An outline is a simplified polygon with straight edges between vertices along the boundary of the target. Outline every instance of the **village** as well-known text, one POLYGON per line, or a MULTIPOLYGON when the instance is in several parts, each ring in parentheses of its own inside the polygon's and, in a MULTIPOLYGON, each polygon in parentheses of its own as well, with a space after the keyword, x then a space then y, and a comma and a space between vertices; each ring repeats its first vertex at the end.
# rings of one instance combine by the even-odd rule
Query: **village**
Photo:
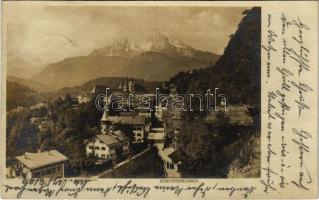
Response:
MULTIPOLYGON (((132 79, 122 78, 122 81, 118 88, 112 88, 110 97, 104 98, 104 110, 99 123, 99 133, 84 141, 86 156, 94 159, 94 165, 98 170, 94 173, 86 173, 85 177, 112 177, 110 174, 117 169, 127 165, 137 159, 141 158, 153 148, 159 157, 163 168, 163 177, 182 177, 179 171, 179 167, 181 164, 181 156, 177 150, 177 145, 178 135, 182 130, 182 115, 183 110, 171 108, 169 109, 159 106, 155 103, 156 99, 156 94, 141 94, 148 97, 151 106, 145 109, 138 106, 140 102, 138 98, 134 99, 133 105, 122 104, 120 108, 125 108, 132 107, 127 111, 119 110, 110 108, 110 103, 119 96, 129 98, 129 94, 135 94, 134 87, 134 83, 132 79)), ((69 158, 61 152, 50 148, 45 151, 38 150, 35 152, 24 152, 22 155, 16 156, 13 162, 7 169, 7 177, 33 178, 66 177, 71 176, 64 172, 72 170, 68 164, 69 158)), ((249 129, 253 124, 253 120, 248 114, 247 106, 231 106, 226 109, 223 112, 232 124, 236 124, 249 129)), ((72 97, 73 102, 70 107, 75 110, 79 105, 84 104, 92 103, 97 96, 105 94, 108 88, 104 85, 95 85, 91 92, 72 97)), ((31 117, 29 123, 37 126, 39 131, 44 133, 49 129, 55 126, 52 120, 47 118, 31 117)), ((216 120, 217 112, 212 111, 207 115, 206 119, 208 123, 214 123, 216 120)), ((31 107, 31 109, 46 108, 46 103, 40 103, 31 107)), ((223 98, 220 105, 224 106, 225 102, 223 98)), ((236 168, 234 171, 239 172, 236 168)))

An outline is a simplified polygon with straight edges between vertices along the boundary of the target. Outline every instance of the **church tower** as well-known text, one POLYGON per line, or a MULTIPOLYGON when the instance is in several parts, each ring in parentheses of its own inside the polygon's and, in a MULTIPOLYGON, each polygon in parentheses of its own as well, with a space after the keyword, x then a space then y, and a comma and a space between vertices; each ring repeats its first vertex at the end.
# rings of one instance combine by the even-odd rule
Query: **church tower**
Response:
POLYGON ((103 112, 103 115, 101 119, 101 132, 105 134, 106 133, 108 132, 109 122, 108 118, 108 114, 106 110, 103 112))
POLYGON ((120 86, 119 84, 119 89, 122 90, 123 90, 123 77, 122 75, 120 86))
POLYGON ((131 80, 128 82, 128 89, 130 93, 134 93, 134 83, 133 79, 129 79, 131 80))
POLYGON ((124 84, 122 89, 124 93, 125 92, 128 91, 129 87, 128 89, 128 85, 127 76, 125 78, 124 84))
MULTIPOLYGON (((111 121, 110 123, 108 116, 109 118, 108 109, 105 109, 103 113, 103 115, 101 119, 101 132, 105 134, 109 132, 109 129, 111 125, 111 121)), ((108 99, 105 99, 105 108, 108 108, 109 104, 108 99)))

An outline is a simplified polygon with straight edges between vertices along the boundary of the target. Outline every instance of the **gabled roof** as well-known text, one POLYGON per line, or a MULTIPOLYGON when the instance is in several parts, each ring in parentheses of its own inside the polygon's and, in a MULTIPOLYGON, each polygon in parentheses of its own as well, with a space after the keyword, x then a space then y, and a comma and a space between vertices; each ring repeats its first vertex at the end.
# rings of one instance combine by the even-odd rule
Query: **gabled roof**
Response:
POLYGON ((103 115, 101 119, 101 121, 108 121, 108 114, 106 110, 105 112, 104 110, 103 115))
POLYGON ((219 108, 219 111, 214 111, 208 114, 207 118, 205 119, 208 121, 213 122, 218 119, 216 117, 218 113, 222 112, 227 120, 229 120, 229 123, 235 125, 245 125, 243 126, 251 125, 253 124, 253 120, 251 116, 247 107, 248 106, 228 106, 227 109, 229 111, 222 110, 224 109, 219 108))
POLYGON ((113 144, 125 141, 129 139, 128 137, 123 134, 120 130, 116 130, 111 133, 103 134, 96 135, 96 139, 97 138, 107 145, 113 144))
POLYGON ((119 116, 137 116, 138 114, 139 113, 134 111, 132 112, 121 112, 123 111, 119 112, 119 116))
POLYGON ((108 86, 104 85, 95 85, 92 90, 91 93, 96 94, 94 95, 101 94, 105 94, 106 92, 106 88, 108 88, 108 86))
POLYGON ((176 163, 180 161, 181 161, 182 157, 181 153, 179 151, 175 150, 175 151, 168 155, 168 157, 172 159, 172 161, 176 163))
POLYGON ((27 152, 23 155, 17 156, 15 158, 25 165, 27 168, 31 169, 35 169, 55 164, 68 160, 68 158, 67 157, 56 150, 52 150, 48 151, 35 153, 31 153, 27 152))
POLYGON ((127 124, 134 125, 145 125, 145 117, 143 116, 110 116, 109 115, 108 120, 115 123, 127 124))

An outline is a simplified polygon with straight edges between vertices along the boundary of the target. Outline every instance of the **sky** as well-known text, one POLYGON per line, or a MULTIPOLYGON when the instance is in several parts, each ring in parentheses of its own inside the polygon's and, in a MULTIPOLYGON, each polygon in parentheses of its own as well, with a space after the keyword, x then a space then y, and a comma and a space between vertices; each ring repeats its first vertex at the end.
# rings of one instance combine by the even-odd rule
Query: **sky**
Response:
POLYGON ((222 54, 231 34, 235 32, 239 23, 243 16, 242 12, 247 9, 243 7, 239 8, 225 7, 179 7, 175 6, 165 7, 151 7, 97 6, 45 6, 38 4, 28 5, 24 4, 22 5, 17 4, 5 7, 6 37, 7 60, 14 59, 21 60, 28 65, 41 65, 60 61, 67 57, 83 55, 87 55, 94 49, 103 47, 125 36, 133 43, 140 43, 145 42, 155 31, 163 31, 177 39, 196 48, 203 50, 210 51, 218 54, 222 54))

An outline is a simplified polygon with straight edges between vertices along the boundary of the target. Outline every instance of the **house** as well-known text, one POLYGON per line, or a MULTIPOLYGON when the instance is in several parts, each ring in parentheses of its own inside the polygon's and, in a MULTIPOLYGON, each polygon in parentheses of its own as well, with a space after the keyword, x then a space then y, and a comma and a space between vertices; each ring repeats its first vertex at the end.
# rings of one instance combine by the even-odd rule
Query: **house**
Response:
POLYGON ((178 170, 178 160, 176 163, 176 161, 172 159, 172 155, 174 155, 175 149, 172 147, 167 147, 169 148, 165 148, 161 151, 161 155, 165 169, 167 170, 171 169, 176 170, 178 170))
POLYGON ((163 110, 163 121, 165 132, 165 136, 167 136, 172 139, 172 145, 175 147, 177 143, 177 137, 180 132, 182 128, 182 111, 174 108, 173 109, 167 110, 163 110))
POLYGON ((104 94, 105 96, 108 86, 104 85, 95 85, 92 90, 91 93, 93 97, 94 98, 101 94, 104 94))
POLYGON ((166 177, 178 178, 182 176, 181 175, 178 168, 181 163, 179 162, 181 161, 176 161, 171 158, 171 156, 175 151, 176 150, 172 147, 164 148, 164 144, 162 143, 155 143, 155 147, 156 146, 158 150, 158 154, 161 158, 163 162, 164 167, 167 174, 166 177))
POLYGON ((150 132, 147 136, 147 140, 151 143, 164 143, 164 136, 165 138, 164 132, 164 128, 162 127, 155 127, 157 128, 152 128, 150 132))
POLYGON ((150 124, 148 123, 146 123, 145 117, 139 116, 109 116, 107 120, 112 124, 116 125, 117 124, 124 125, 128 125, 132 127, 133 137, 133 143, 143 143, 146 134, 149 130, 150 128, 150 124))
POLYGON ((138 115, 138 112, 135 111, 129 112, 120 111, 118 114, 120 116, 133 116, 131 117, 136 116, 138 115))
POLYGON ((42 120, 40 124, 38 126, 39 131, 42 133, 46 132, 53 129, 54 127, 54 122, 52 120, 44 119, 46 120, 42 120))
POLYGON ((40 124, 41 120, 41 118, 39 117, 31 117, 30 120, 30 124, 34 124, 35 125, 40 124))
POLYGON ((206 121, 210 123, 213 123, 217 121, 217 120, 222 120, 217 118, 221 117, 225 119, 224 120, 228 121, 229 124, 234 125, 243 126, 248 127, 253 125, 254 124, 253 119, 249 112, 248 107, 246 106, 240 105, 242 106, 238 106, 234 105, 236 106, 228 106, 226 112, 224 109, 220 108, 219 111, 213 111, 207 114, 206 121))
POLYGON ((78 100, 79 104, 82 104, 90 102, 91 98, 91 95, 89 94, 80 94, 82 95, 78 95, 78 100))
POLYGON ((120 130, 113 130, 114 126, 113 128, 112 122, 109 119, 108 113, 105 110, 101 119, 101 134, 99 134, 95 136, 88 141, 86 145, 86 152, 87 156, 94 156, 100 159, 97 163, 102 163, 106 161, 111 160, 117 162, 118 158, 129 153, 129 138, 120 130))
POLYGON ((134 80, 130 78, 125 77, 125 81, 123 78, 122 76, 121 83, 118 88, 124 92, 135 93, 134 84, 134 80))
POLYGON ((159 120, 158 121, 162 122, 163 120, 163 110, 165 109, 160 106, 157 106, 156 104, 155 109, 155 115, 154 113, 155 117, 159 120))
POLYGON ((79 104, 78 97, 75 95, 71 95, 72 105, 71 104, 72 109, 78 109, 79 104))
POLYGON ((65 164, 68 159, 67 157, 56 150, 49 150, 49 151, 33 153, 26 152, 22 155, 14 157, 18 161, 14 167, 16 176, 24 178, 46 178, 57 177, 59 178, 64 177, 64 168, 65 164))
POLYGON ((123 125, 125 126, 129 126, 132 128, 133 136, 133 143, 143 143, 146 135, 146 133, 148 133, 150 129, 150 122, 146 121, 145 117, 141 116, 136 116, 135 114, 131 115, 111 116, 109 116, 107 111, 104 111, 103 115, 101 119, 102 132, 105 133, 109 131, 109 129, 114 127, 115 126, 119 126, 123 125))
POLYGON ((138 116, 140 116, 150 119, 152 115, 151 109, 140 109, 138 113, 138 116))
POLYGON ((124 135, 120 130, 115 130, 117 131, 111 131, 107 133, 103 133, 95 136, 86 144, 86 152, 88 156, 93 155, 91 156, 95 156, 100 159, 105 161, 110 160, 116 160, 121 156, 125 155, 129 153, 129 138, 124 135))
POLYGON ((10 111, 10 112, 17 113, 21 112, 22 111, 26 110, 26 108, 22 106, 17 106, 17 107, 11 110, 10 111))
POLYGON ((181 163, 182 158, 181 158, 182 156, 179 151, 175 150, 172 153, 168 154, 168 156, 171 160, 171 164, 170 162, 166 167, 173 169, 179 170, 178 169, 178 168, 181 163))
POLYGON ((30 105, 30 109, 34 110, 35 109, 47 108, 48 107, 47 103, 43 102, 41 102, 35 105, 31 106, 30 105))

